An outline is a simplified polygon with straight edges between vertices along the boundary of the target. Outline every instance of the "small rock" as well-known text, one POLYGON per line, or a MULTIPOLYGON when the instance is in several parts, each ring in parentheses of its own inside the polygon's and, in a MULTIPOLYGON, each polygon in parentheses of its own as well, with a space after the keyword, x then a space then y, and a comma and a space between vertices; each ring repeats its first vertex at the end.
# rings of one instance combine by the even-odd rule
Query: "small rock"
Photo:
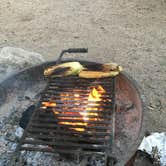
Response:
POLYGON ((15 143, 11 145, 11 150, 14 151, 16 149, 17 145, 16 143, 15 143))
POLYGON ((12 132, 13 133, 7 132, 6 136, 5 137, 6 140, 13 142, 16 140, 16 137, 14 133, 12 132))
POLYGON ((74 36, 75 39, 79 39, 79 36, 74 36))
POLYGON ((17 97, 18 101, 22 101, 23 99, 23 97, 19 96, 17 97))
POLYGON ((32 99, 28 96, 25 96, 26 101, 27 100, 28 100, 32 99))
POLYGON ((24 130, 20 127, 18 127, 15 132, 15 135, 19 138, 21 138, 22 135, 24 130))
POLYGON ((149 111, 150 110, 154 110, 155 109, 151 106, 148 106, 149 111))

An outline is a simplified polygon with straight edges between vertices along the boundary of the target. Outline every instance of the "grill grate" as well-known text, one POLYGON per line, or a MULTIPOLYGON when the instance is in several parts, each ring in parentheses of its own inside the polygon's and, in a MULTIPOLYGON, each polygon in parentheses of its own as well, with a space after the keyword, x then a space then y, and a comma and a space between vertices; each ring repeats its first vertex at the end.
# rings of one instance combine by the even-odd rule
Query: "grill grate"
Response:
POLYGON ((96 153, 103 154, 111 150, 111 148, 114 136, 114 124, 113 116, 115 100, 115 78, 89 79, 83 79, 76 76, 67 76, 69 77, 57 78, 49 77, 48 85, 41 95, 41 99, 36 109, 33 114, 29 123, 21 139, 17 150, 39 151, 46 152, 55 152, 71 154, 75 154, 77 155, 81 153, 83 154, 96 153), (89 96, 93 88, 97 88, 100 84, 106 92, 102 94, 101 101, 99 100, 97 101, 89 100, 89 96), (43 102, 47 102, 56 103, 56 105, 47 107, 43 107, 43 102))

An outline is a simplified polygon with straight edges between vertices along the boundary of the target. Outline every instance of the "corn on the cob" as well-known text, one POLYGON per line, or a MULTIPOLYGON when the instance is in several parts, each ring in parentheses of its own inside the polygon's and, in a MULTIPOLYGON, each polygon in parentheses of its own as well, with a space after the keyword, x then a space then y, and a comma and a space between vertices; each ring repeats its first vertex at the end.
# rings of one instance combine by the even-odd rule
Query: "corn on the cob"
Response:
POLYGON ((77 75, 80 71, 84 69, 84 67, 78 62, 66 62, 68 63, 64 63, 50 67, 44 70, 44 75, 47 76, 51 75, 51 74, 55 73, 54 77, 58 76, 56 77, 71 75, 77 75), (56 70, 58 71, 62 71, 60 72, 56 75, 56 70))
POLYGON ((100 67, 100 71, 95 71, 83 70, 79 72, 79 77, 86 78, 101 78, 108 77, 112 77, 116 76, 123 70, 122 67, 115 63, 108 63, 104 64, 100 65, 102 66, 98 66, 100 67))
POLYGON ((121 66, 115 63, 106 63, 102 65, 103 67, 103 71, 122 71, 123 70, 121 66))
POLYGON ((111 71, 107 72, 95 71, 89 71, 83 70, 79 72, 79 77, 84 78, 99 78, 112 77, 117 76, 119 73, 119 71, 111 71))
POLYGON ((116 76, 123 70, 122 67, 115 63, 111 63, 101 64, 97 67, 99 67, 98 71, 93 71, 93 69, 88 70, 88 69, 83 67, 79 62, 69 62, 65 63, 53 66, 48 68, 44 71, 44 75, 47 76, 53 75, 51 76, 54 77, 59 77, 71 75, 79 75, 79 77, 86 78, 97 78, 112 77, 116 76))

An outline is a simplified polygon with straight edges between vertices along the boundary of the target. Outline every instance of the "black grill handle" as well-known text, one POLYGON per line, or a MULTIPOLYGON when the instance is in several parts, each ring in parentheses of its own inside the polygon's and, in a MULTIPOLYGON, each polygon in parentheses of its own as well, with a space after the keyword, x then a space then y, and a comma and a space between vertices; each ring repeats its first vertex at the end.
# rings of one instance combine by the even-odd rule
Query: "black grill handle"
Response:
POLYGON ((69 53, 87 53, 88 51, 88 49, 86 48, 70 48, 66 51, 69 53))
POLYGON ((62 58, 65 53, 87 53, 88 52, 88 48, 70 48, 66 50, 64 50, 62 51, 59 57, 56 62, 56 64, 62 63, 61 62, 62 58))

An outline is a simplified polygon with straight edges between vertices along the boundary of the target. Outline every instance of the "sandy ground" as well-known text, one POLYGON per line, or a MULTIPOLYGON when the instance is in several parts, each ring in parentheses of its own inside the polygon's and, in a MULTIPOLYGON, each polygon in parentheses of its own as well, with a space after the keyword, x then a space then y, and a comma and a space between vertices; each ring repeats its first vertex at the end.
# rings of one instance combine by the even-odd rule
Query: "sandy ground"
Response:
MULTIPOLYGON (((122 65, 127 72, 140 84, 147 98, 148 115, 151 119, 146 127, 151 131, 166 131, 166 73, 166 0, 80 0, 30 0, 26 1, 18 0, 1 0, 0 5, 0 47, 7 46, 21 47, 25 49, 41 53, 47 60, 55 60, 62 49, 73 47, 88 47, 89 51, 88 55, 81 55, 80 57, 85 59, 103 62, 114 61, 122 65)), ((77 55, 72 55, 72 57, 77 57, 77 55)))

